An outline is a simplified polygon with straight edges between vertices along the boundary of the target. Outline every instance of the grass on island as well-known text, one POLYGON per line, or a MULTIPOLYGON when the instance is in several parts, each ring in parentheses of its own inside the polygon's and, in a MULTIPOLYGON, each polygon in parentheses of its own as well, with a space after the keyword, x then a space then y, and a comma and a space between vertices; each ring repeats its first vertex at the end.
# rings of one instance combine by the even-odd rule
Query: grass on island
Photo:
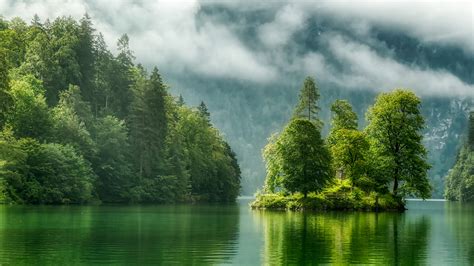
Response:
POLYGON ((309 193, 305 199, 302 193, 286 194, 282 192, 274 193, 258 193, 255 200, 250 206, 254 209, 292 210, 350 210, 373 211, 401 211, 405 210, 405 204, 403 200, 394 196, 390 193, 381 195, 374 192, 367 193, 356 187, 351 188, 349 180, 336 180, 333 185, 328 187, 319 193, 309 193))

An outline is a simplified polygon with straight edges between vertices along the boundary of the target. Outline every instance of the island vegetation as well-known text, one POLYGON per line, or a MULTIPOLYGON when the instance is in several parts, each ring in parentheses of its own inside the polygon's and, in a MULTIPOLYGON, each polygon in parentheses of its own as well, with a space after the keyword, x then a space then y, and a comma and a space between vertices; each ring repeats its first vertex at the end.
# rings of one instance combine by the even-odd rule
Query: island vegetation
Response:
POLYGON ((398 89, 378 95, 373 106, 368 109, 366 117, 368 124, 364 130, 359 130, 358 117, 347 100, 336 100, 331 107, 332 117, 330 133, 325 140, 321 135, 322 122, 318 116, 319 90, 314 79, 308 76, 304 82, 294 114, 281 133, 272 135, 263 152, 267 173, 263 190, 257 193, 255 201, 250 205, 254 208, 282 209, 343 210, 405 210, 404 197, 413 196, 425 199, 430 196, 431 188, 426 174, 430 166, 427 162, 427 152, 422 143, 422 130, 424 126, 424 119, 420 112, 421 101, 412 91, 404 89, 398 89))
POLYGON ((156 203, 201 201, 222 202, 235 201, 240 189, 240 171, 235 154, 219 132, 211 123, 209 113, 204 102, 196 108, 186 106, 182 97, 173 97, 156 67, 149 74, 141 64, 135 64, 127 34, 118 39, 116 56, 109 51, 101 34, 95 31, 90 19, 86 14, 79 22, 67 16, 42 22, 36 15, 30 25, 18 18, 8 21, 0 19, 0 200, 5 203, 53 204, 71 204, 95 202, 117 203, 122 202, 145 202, 156 203))
POLYGON ((450 200, 466 202, 470 202, 474 201, 474 111, 471 111, 469 118, 469 125, 467 138, 464 144, 460 150, 455 165, 446 178, 446 188, 445 195, 446 199, 450 200))

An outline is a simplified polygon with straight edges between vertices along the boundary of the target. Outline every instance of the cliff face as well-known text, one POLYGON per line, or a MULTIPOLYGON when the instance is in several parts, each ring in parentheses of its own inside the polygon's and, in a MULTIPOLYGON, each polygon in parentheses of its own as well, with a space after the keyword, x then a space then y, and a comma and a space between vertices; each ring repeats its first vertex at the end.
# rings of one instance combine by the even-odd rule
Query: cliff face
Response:
POLYGON ((446 186, 445 197, 450 200, 456 200, 465 202, 474 201, 474 112, 470 112, 468 137, 467 141, 460 151, 453 169, 449 173, 446 179, 446 186))

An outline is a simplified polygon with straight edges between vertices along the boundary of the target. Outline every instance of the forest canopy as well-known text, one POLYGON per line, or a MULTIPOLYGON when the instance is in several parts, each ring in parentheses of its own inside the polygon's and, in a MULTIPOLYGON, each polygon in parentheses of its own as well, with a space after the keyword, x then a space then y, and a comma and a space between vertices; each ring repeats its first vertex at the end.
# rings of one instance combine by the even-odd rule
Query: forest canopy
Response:
POLYGON ((240 170, 235 154, 219 132, 212 124, 205 103, 197 107, 186 107, 183 97, 174 97, 156 67, 149 73, 140 64, 136 64, 126 33, 117 41, 117 55, 109 51, 100 32, 95 31, 91 20, 86 14, 79 22, 67 16, 42 22, 36 15, 30 25, 18 18, 8 21, 0 20, 0 198, 4 202, 44 204, 83 203, 96 201, 109 202, 171 202, 202 201, 225 202, 235 200, 240 190, 240 170))

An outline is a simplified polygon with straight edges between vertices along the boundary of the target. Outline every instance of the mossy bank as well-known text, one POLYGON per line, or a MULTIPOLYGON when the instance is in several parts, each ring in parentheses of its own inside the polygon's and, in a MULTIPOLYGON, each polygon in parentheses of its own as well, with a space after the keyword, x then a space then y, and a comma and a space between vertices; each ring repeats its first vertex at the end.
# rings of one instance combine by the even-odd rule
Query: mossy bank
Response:
POLYGON ((318 193, 309 193, 306 198, 302 193, 287 194, 283 193, 261 193, 257 194, 256 198, 250 205, 252 209, 285 210, 290 210, 299 211, 303 210, 318 211, 328 211, 332 210, 343 211, 397 211, 402 212, 406 210, 405 205, 405 201, 401 198, 393 196, 391 193, 383 194, 378 194, 374 192, 367 193, 357 188, 351 188, 349 182, 345 181, 336 181, 334 185, 329 187, 318 193))

